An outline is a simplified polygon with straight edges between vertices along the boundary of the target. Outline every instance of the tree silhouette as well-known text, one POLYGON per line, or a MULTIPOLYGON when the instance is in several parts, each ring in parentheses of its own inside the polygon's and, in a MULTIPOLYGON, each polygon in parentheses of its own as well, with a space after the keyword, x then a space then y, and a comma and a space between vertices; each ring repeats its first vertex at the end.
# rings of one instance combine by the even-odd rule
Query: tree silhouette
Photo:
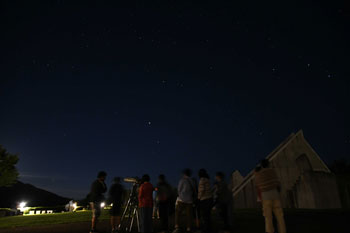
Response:
POLYGON ((10 186, 15 183, 16 183, 18 176, 18 172, 15 166, 19 160, 17 155, 12 154, 8 153, 6 149, 1 145, 0 146, 0 187, 6 186, 10 186))

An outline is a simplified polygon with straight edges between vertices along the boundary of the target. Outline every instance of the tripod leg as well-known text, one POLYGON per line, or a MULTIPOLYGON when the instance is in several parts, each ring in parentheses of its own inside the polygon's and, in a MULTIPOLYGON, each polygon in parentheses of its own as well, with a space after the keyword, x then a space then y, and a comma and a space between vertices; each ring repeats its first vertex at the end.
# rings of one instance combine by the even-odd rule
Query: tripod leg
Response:
POLYGON ((129 231, 130 230, 129 232, 131 232, 134 221, 136 211, 137 207, 134 207, 134 211, 133 212, 131 222, 130 227, 129 231))
POLYGON ((137 224, 138 232, 140 232, 140 226, 139 217, 139 213, 137 209, 138 208, 135 209, 136 215, 136 222, 137 224))
POLYGON ((128 231, 131 232, 132 228, 133 214, 133 210, 134 206, 133 208, 132 204, 130 204, 129 212, 128 214, 128 218, 126 226, 126 231, 130 230, 128 231))
POLYGON ((122 215, 121 219, 124 219, 125 216, 127 211, 130 204, 130 199, 129 199, 125 208, 122 215))
POLYGON ((120 224, 118 226, 118 230, 120 230, 122 226, 122 224, 125 218, 127 212, 130 207, 130 199, 129 199, 126 206, 125 207, 125 208, 121 217, 120 224))

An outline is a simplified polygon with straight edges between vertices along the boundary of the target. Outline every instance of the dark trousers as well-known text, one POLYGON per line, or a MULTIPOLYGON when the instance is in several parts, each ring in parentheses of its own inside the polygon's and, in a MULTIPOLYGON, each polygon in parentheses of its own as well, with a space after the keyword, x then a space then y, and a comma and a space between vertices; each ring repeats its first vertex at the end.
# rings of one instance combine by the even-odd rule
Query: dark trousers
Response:
POLYGON ((169 209, 170 205, 169 201, 162 201, 160 202, 159 203, 159 209, 160 225, 161 231, 167 231, 168 229, 168 225, 169 209))
POLYGON ((224 226, 224 230, 230 230, 232 227, 232 203, 230 202, 226 203, 221 203, 217 204, 217 210, 218 208, 220 218, 223 220, 224 226))
POLYGON ((175 225, 179 225, 180 223, 180 217, 183 211, 185 211, 186 218, 187 222, 186 226, 187 228, 191 228, 192 227, 193 217, 193 204, 191 203, 184 203, 180 201, 178 201, 176 205, 175 214, 175 225))
POLYGON ((202 200, 199 203, 200 214, 202 222, 201 227, 202 232, 207 233, 211 232, 211 210, 213 206, 213 200, 212 198, 208 198, 210 199, 202 200))
POLYGON ((152 231, 152 218, 153 208, 151 207, 140 207, 140 224, 141 232, 144 233, 151 233, 152 231))

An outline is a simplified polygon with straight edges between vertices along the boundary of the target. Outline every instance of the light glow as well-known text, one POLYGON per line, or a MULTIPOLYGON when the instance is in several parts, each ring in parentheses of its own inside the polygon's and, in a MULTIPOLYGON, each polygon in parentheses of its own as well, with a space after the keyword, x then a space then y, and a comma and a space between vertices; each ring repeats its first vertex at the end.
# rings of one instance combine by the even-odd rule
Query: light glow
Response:
POLYGON ((25 202, 20 202, 19 207, 21 209, 25 208, 25 207, 27 203, 25 202))
POLYGON ((27 202, 21 201, 23 202, 19 202, 17 209, 18 209, 22 212, 24 212, 30 208, 26 206, 27 204, 27 202))
POLYGON ((105 206, 105 202, 103 202, 100 204, 101 208, 104 208, 105 206))

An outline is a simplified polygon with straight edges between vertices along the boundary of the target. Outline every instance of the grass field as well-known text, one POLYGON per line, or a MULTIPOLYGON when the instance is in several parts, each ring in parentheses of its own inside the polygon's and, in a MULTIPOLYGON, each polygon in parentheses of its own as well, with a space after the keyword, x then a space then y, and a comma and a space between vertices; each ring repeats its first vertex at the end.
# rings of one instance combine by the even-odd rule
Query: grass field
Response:
MULTIPOLYGON (((52 214, 36 215, 30 215, 18 216, 6 217, 0 218, 0 228, 26 227, 58 224, 78 222, 86 222, 91 220, 91 211, 77 211, 79 212, 56 213, 52 214)), ((101 216, 101 220, 110 218, 107 211, 103 211, 101 216)))
MULTIPOLYGON (((350 217, 350 210, 285 210, 285 216, 288 233, 349 233, 350 231, 348 224, 350 217)), ((14 229, 22 229, 22 232, 37 232, 36 229, 40 227, 47 226, 46 229, 53 229, 65 226, 67 227, 63 230, 53 232, 73 232, 68 229, 71 224, 75 224, 82 223, 79 229, 84 228, 88 229, 91 213, 90 211, 82 211, 74 213, 62 213, 42 215, 22 216, 6 217, 0 218, 0 232, 15 232, 14 229)), ((247 209, 243 210, 236 210, 234 213, 234 233, 243 233, 264 232, 264 220, 261 214, 261 210, 253 209, 247 209)), ((109 225, 107 220, 109 217, 107 211, 103 211, 101 217, 103 228, 108 229, 109 225)), ((222 224, 215 214, 213 216, 213 223, 214 229, 219 229, 221 224, 222 224)), ((170 224, 173 225, 173 217, 172 215, 170 224)), ((155 222, 155 228, 157 228, 157 222, 155 222)), ((75 230, 74 232, 80 232, 80 230, 75 230)), ((82 232, 86 232, 82 229, 82 232)), ((108 232, 107 230, 103 232, 108 232)))

